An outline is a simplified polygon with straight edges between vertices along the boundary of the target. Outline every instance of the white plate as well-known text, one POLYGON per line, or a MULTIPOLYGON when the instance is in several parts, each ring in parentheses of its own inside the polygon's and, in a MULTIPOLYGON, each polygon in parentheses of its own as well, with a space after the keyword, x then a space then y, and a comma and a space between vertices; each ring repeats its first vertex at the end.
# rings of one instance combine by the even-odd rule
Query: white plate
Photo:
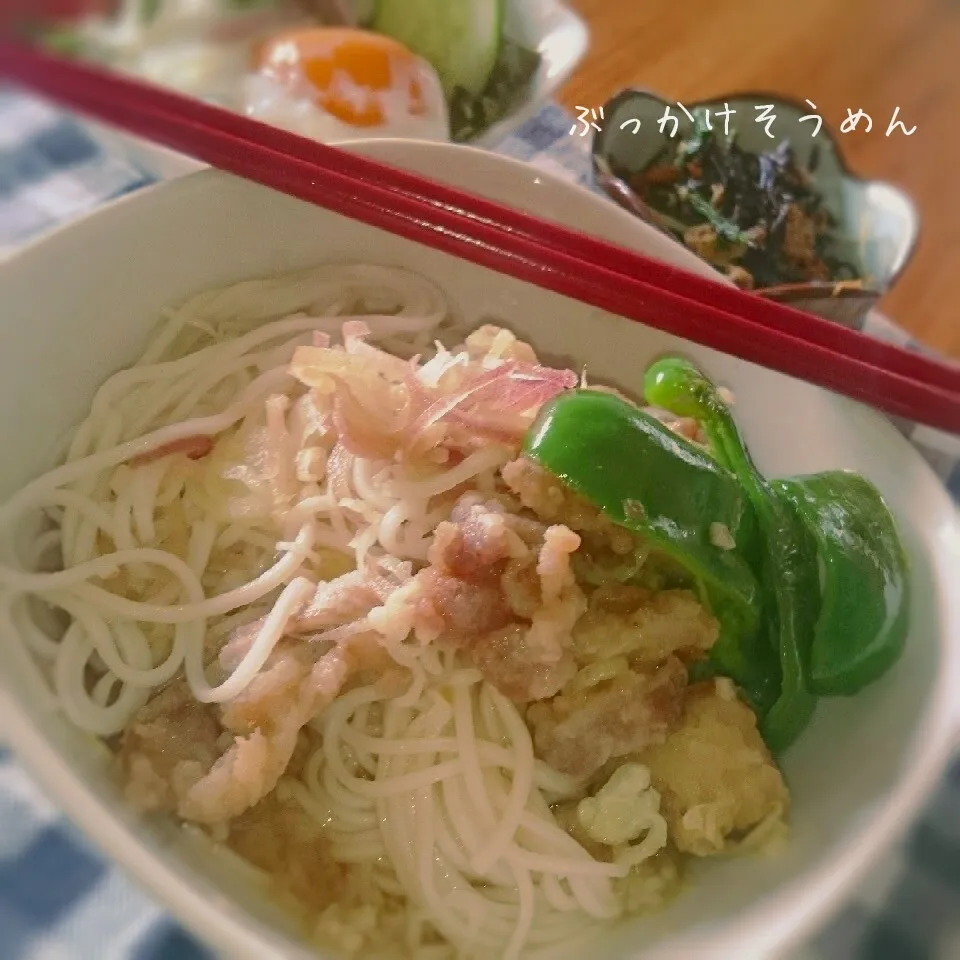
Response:
MULTIPOLYGON (((629 923, 598 948, 604 957, 750 958, 786 948, 837 907, 874 858, 908 825, 943 768, 951 742, 955 693, 960 683, 960 521, 943 487, 903 437, 875 412, 821 390, 631 323, 219 173, 207 171, 139 192, 43 239, 0 266, 0 447, 5 451, 0 478, 0 498, 50 464, 59 439, 105 377, 135 354, 160 306, 206 287, 331 259, 359 259, 408 266, 438 280, 470 321, 499 316, 550 354, 575 357, 598 375, 634 388, 645 358, 666 349, 684 349, 736 393, 739 420, 762 470, 779 475, 839 467, 861 470, 877 484, 900 519, 913 568, 914 609, 908 653, 888 676, 855 699, 826 701, 785 764, 795 800, 793 845, 783 858, 708 863, 687 893, 662 915, 629 923)), ((103 850, 127 869, 193 931, 230 957, 268 960, 306 956, 281 933, 285 921, 200 843, 169 825, 145 826, 119 803, 97 753, 34 690, 13 646, 0 644, 0 725, 35 776, 103 850)), ((380 140, 353 148, 420 172, 430 172, 508 203, 596 232, 705 275, 712 273, 699 260, 602 199, 519 163, 477 150, 380 140)))
MULTIPOLYGON (((564 0, 507 0, 505 31, 510 38, 540 53, 541 63, 531 82, 529 95, 509 114, 486 130, 472 145, 492 148, 540 109, 570 77, 586 53, 589 43, 588 28, 583 19, 564 0)), ((155 176, 168 179, 202 168, 206 165, 138 138, 133 138, 96 123, 86 122, 90 131, 106 148, 123 153, 155 176)))

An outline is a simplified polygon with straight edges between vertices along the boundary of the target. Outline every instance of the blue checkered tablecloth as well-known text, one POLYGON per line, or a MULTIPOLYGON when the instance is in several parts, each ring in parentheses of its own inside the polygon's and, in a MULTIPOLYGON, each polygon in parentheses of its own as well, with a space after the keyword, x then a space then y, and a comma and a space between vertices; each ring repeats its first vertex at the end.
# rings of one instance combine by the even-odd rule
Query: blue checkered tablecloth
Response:
MULTIPOLYGON (((120 870, 104 861, 23 771, 11 754, 0 747, 0 960, 199 960, 210 956, 120 870)), ((877 867, 838 916, 790 960, 915 960, 960 958, 960 762, 958 758, 905 843, 877 867)), ((0 253, 100 204, 156 181, 157 169, 135 152, 108 148, 84 126, 39 101, 9 89, 0 91, 0 253)), ((570 134, 571 116, 550 104, 497 147, 502 152, 589 185, 586 141, 570 134)), ((960 445, 936 432, 900 425, 960 501, 960 445)), ((901 330, 878 315, 867 320, 866 332, 902 343, 910 340, 901 330)))

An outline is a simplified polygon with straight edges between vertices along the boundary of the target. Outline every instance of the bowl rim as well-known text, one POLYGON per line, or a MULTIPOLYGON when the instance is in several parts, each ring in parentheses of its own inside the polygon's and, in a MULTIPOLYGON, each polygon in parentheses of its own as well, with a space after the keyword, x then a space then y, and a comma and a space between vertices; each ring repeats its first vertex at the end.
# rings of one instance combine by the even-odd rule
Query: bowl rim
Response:
MULTIPOLYGON (((793 945, 841 906, 848 892, 868 868, 912 824, 944 768, 953 749, 957 710, 951 694, 960 679, 960 598, 946 596, 940 606, 943 619, 936 639, 938 668, 925 711, 916 724, 915 739, 923 747, 910 757, 905 779, 881 799, 878 811, 860 828, 851 830, 844 845, 812 866, 803 876, 786 881, 775 899, 722 921, 728 939, 734 926, 756 928, 742 957, 761 956, 793 945)), ((251 919, 239 923, 220 907, 196 896, 197 885, 185 882, 134 828, 128 826, 75 774, 65 756, 39 733, 32 720, 0 685, 0 719, 17 733, 9 743, 29 771, 114 862, 128 870, 201 939, 231 946, 233 956, 257 958, 290 958, 289 945, 275 942, 281 935, 251 919)), ((47 242, 83 224, 110 220, 118 209, 165 191, 181 190, 200 179, 230 178, 219 171, 206 169, 191 175, 159 183, 125 196, 47 234, 14 253, 13 262, 32 255, 47 242)), ((650 948, 648 956, 668 960, 681 956, 728 956, 691 943, 686 954, 677 954, 677 947, 689 945, 682 934, 650 948)), ((950 500, 930 467, 892 424, 873 412, 879 427, 917 461, 927 478, 937 483, 944 503, 950 500)), ((472 147, 446 144, 443 149, 481 153, 490 165, 527 165, 472 147)), ((549 172, 536 172, 556 190, 596 195, 549 172)), ((953 510, 957 518, 951 530, 951 549, 960 563, 960 511, 953 510)), ((356 144, 373 152, 393 150, 384 139, 356 144)), ((402 141, 419 152, 433 153, 437 145, 418 141, 402 141)), ((8 260, 0 269, 9 269, 14 263, 8 260)))
MULTIPOLYGON (((888 294, 902 277, 913 261, 920 243, 923 223, 917 204, 906 191, 892 182, 859 174, 852 168, 831 125, 824 121, 823 130, 829 140, 843 179, 863 187, 875 186, 883 188, 898 196, 908 210, 913 229, 899 265, 879 287, 869 289, 879 298, 888 294)), ((684 105, 691 110, 700 107, 708 107, 735 100, 761 100, 783 105, 799 112, 808 108, 793 96, 759 90, 744 90, 726 93, 721 96, 692 100, 684 105)), ((639 95, 668 106, 678 101, 670 101, 662 94, 652 88, 630 85, 617 92, 604 103, 604 115, 610 115, 625 101, 639 95)), ((597 174, 597 157, 607 158, 603 148, 609 129, 605 126, 592 134, 590 154, 592 171, 597 174)), ((772 288, 760 288, 758 291, 772 288)))

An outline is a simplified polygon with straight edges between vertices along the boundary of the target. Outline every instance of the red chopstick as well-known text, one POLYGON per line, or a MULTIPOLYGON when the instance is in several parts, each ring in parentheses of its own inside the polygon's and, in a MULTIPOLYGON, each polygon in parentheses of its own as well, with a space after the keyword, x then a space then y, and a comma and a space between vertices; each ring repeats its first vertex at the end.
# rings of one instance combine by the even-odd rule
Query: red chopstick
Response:
POLYGON ((367 223, 640 322, 840 392, 892 413, 960 433, 960 368, 910 353, 791 309, 694 276, 604 242, 355 155, 305 139, 182 96, 93 67, 72 63, 14 44, 0 43, 0 72, 68 106, 229 171, 367 223))
MULTIPOLYGON (((942 362, 915 352, 902 349, 833 322, 790 308, 783 308, 757 296, 752 318, 814 343, 843 352, 909 377, 914 377, 949 390, 960 390, 960 365, 942 362)), ((469 208, 463 206, 463 191, 396 169, 393 186, 430 203, 438 203, 480 223, 496 224, 516 234, 540 241, 543 225, 517 210, 483 198, 471 197, 469 208)), ((743 299, 738 290, 689 273, 658 260, 650 260, 643 280, 669 289, 688 288, 681 295, 700 294, 713 300, 716 306, 742 313, 743 299)), ((613 244, 585 234, 570 231, 563 244, 564 251, 572 255, 601 261, 608 267, 629 272, 637 270, 634 256, 613 244)), ((312 162, 325 159, 317 154, 325 148, 316 141, 263 124, 261 143, 287 155, 312 162)), ((222 130, 244 137, 249 136, 249 122, 246 118, 212 107, 198 100, 190 100, 191 117, 202 123, 216 122, 222 130)), ((370 183, 382 183, 382 164, 341 150, 339 157, 329 158, 330 165, 370 183)))
MULTIPOLYGON (((830 349, 837 350, 908 377, 914 377, 949 390, 960 390, 960 366, 905 350, 824 319, 756 297, 751 318, 830 349)), ((480 223, 493 224, 538 241, 544 224, 514 209, 483 198, 469 197, 469 207, 464 207, 464 192, 400 170, 394 170, 393 187, 432 204, 440 204, 480 223)), ((318 142, 265 124, 258 124, 258 142, 283 154, 312 163, 319 162, 369 183, 382 184, 383 165, 345 151, 332 152, 318 142)), ((194 99, 188 99, 150 87, 138 105, 139 110, 174 110, 179 116, 245 139, 251 135, 251 120, 194 99)), ((649 260, 643 281, 674 290, 684 296, 701 295, 712 300, 716 306, 742 313, 742 296, 734 289, 688 273, 657 260, 649 260)), ((570 232, 563 245, 567 253, 589 259, 601 259, 607 267, 635 271, 635 259, 624 261, 622 248, 586 234, 570 232)))

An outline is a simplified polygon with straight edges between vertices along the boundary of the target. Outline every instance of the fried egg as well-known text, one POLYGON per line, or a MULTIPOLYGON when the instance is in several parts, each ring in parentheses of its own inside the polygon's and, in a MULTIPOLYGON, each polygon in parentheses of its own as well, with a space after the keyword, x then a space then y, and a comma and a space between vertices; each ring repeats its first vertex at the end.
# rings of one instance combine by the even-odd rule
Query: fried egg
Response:
POLYGON ((449 125, 446 103, 438 76, 431 66, 399 43, 387 37, 357 29, 318 27, 288 30, 260 44, 254 54, 254 72, 243 79, 243 105, 247 116, 326 142, 367 137, 406 137, 431 140, 449 140, 449 125))

